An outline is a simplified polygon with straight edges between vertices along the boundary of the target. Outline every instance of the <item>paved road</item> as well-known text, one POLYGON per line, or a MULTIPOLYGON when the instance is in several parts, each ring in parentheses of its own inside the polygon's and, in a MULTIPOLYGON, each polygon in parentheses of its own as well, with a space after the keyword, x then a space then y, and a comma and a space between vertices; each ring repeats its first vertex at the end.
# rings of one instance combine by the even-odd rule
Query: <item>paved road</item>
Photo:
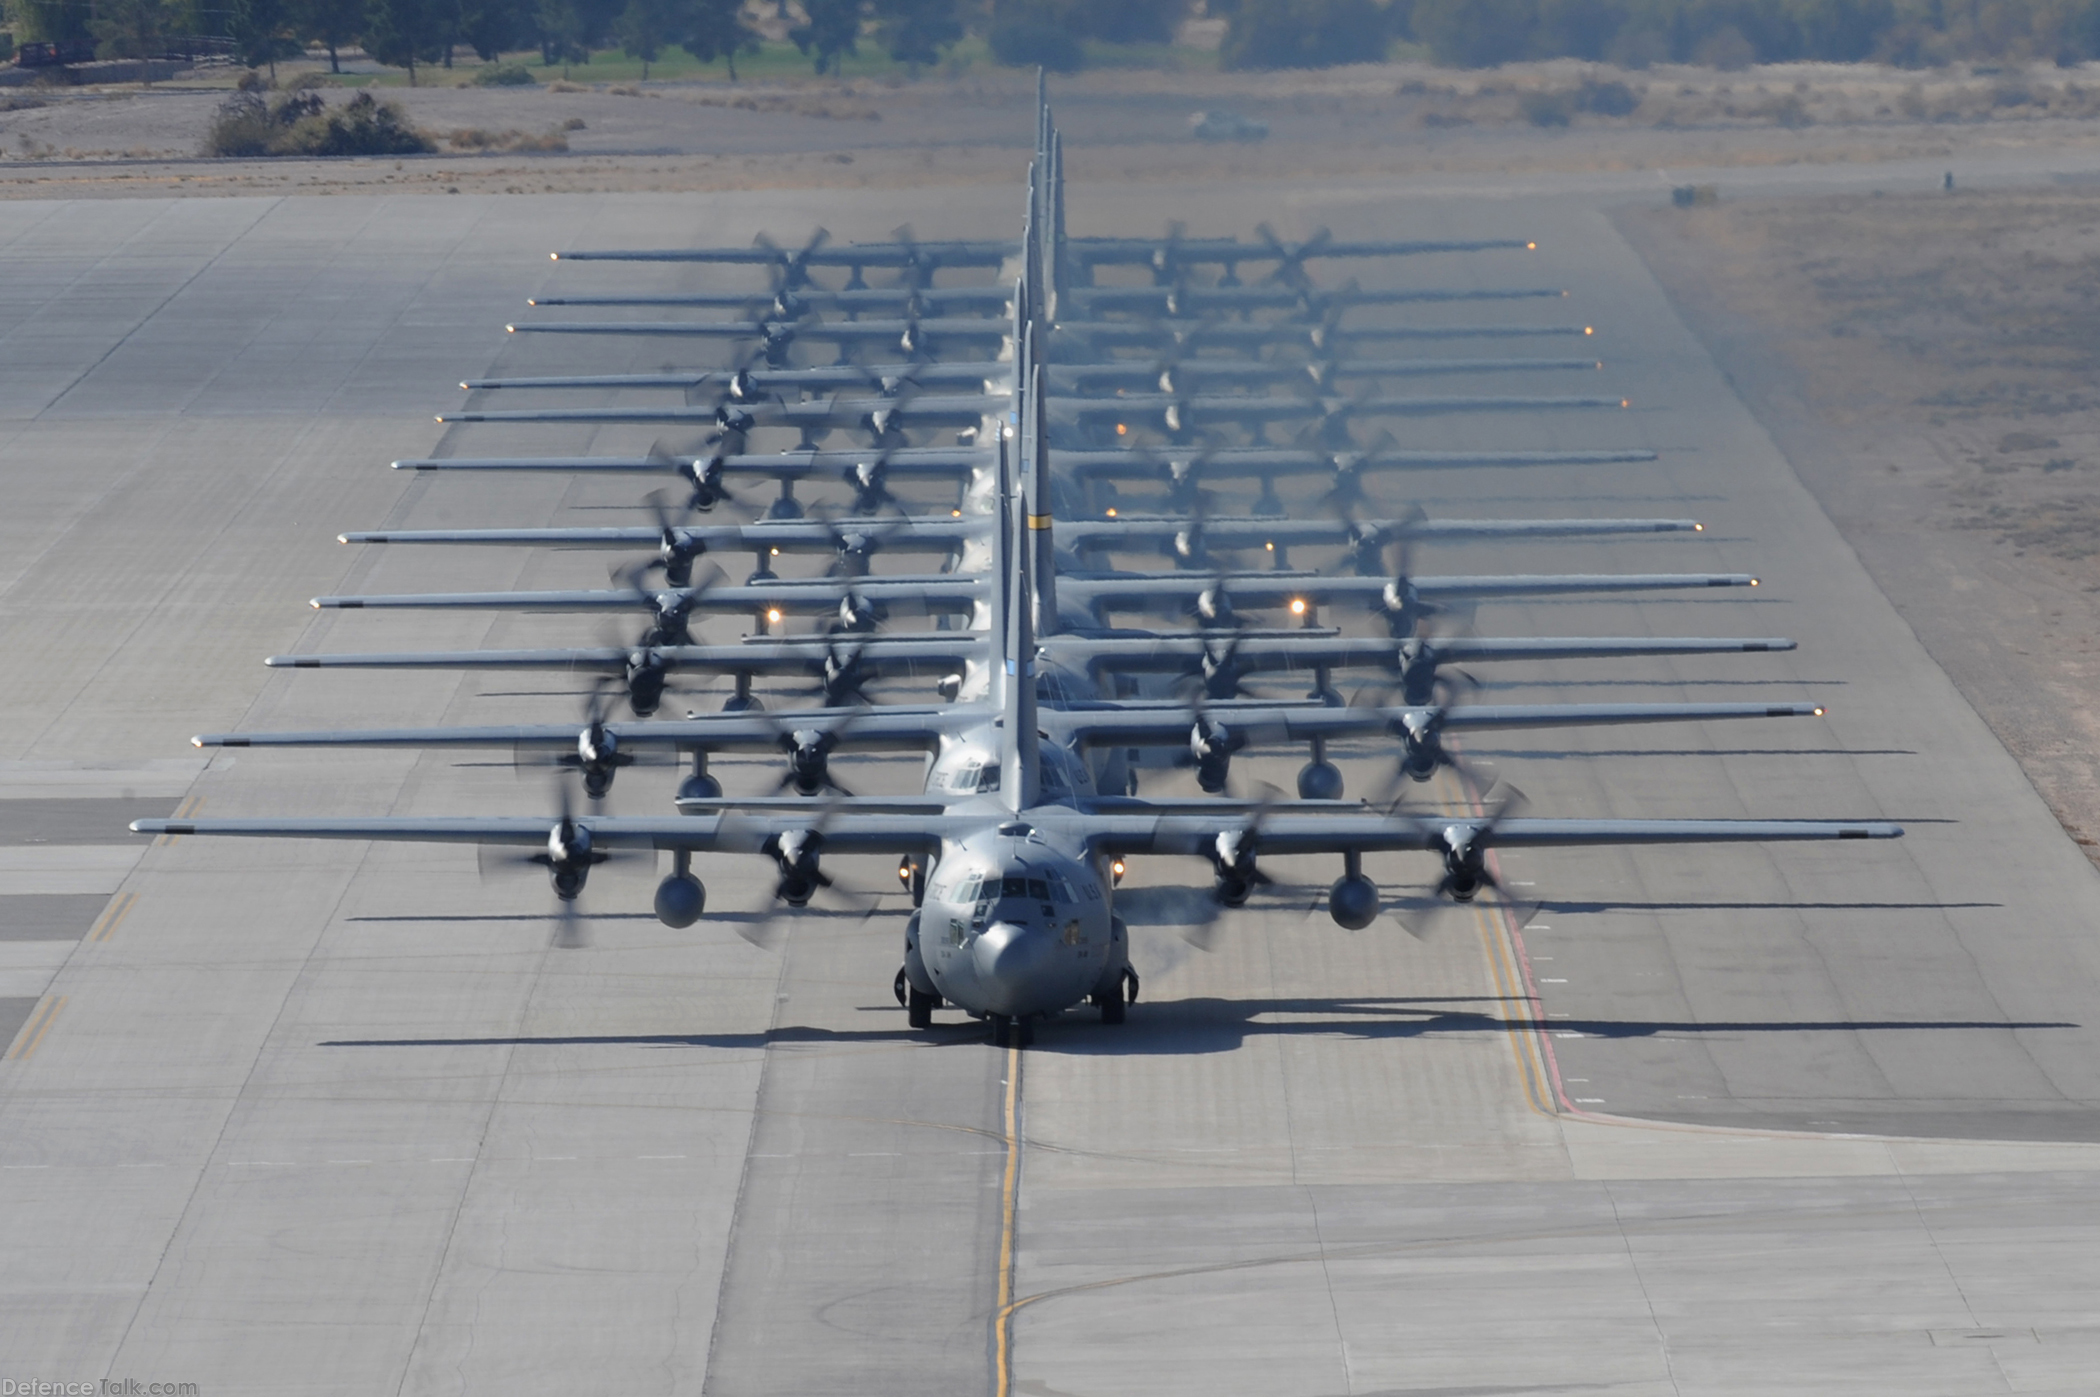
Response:
MULTIPOLYGON (((339 528, 611 520, 633 485, 407 479, 381 468, 394 455, 646 446, 646 431, 436 427, 457 377, 573 362, 576 346, 504 340, 496 328, 554 276, 549 245, 791 237, 819 217, 843 238, 934 219, 908 192, 837 205, 813 195, 2 205, 1 416, 0 600, 12 661, 0 675, 0 831, 42 822, 67 842, 0 847, 0 910, 44 935, 0 937, 0 1021, 21 1024, 0 1070, 0 1164, 18 1205, 0 1213, 9 1267, 1 1348, 21 1374, 200 1381, 208 1392, 974 1391, 994 1384, 1010 1062, 954 1030, 915 1040, 888 999, 896 915, 811 917, 761 952, 727 918, 676 934, 644 915, 652 870, 611 864, 591 883, 592 947, 555 952, 537 877, 480 881, 463 851, 176 841, 144 849, 75 837, 73 813, 109 802, 257 813, 524 809, 547 797, 499 757, 223 753, 205 769, 183 740, 198 729, 555 717, 576 686, 538 679, 266 674, 269 651, 469 645, 592 631, 585 619, 313 614, 302 599, 328 590, 593 583, 599 558, 340 549, 339 528)), ((1408 275, 1449 284, 1562 281, 1637 408, 1613 417, 1410 422, 1422 445, 1656 445, 1652 468, 1430 478, 1390 493, 1442 512, 1696 512, 1714 525, 1701 540, 1426 551, 1421 567, 1751 568, 1768 579, 1756 597, 1483 607, 1483 631, 1795 634, 1794 656, 1494 670, 1498 697, 1814 696, 1829 722, 1497 738, 1476 747, 1547 813, 1894 815, 1913 831, 1897 846, 1511 858, 1546 906, 1529 930, 1462 913, 1420 941, 1386 925, 1350 936, 1288 901, 1236 920, 1212 955, 1142 932, 1146 998, 1119 1034, 1078 1017, 1046 1029, 1024 1065, 1010 1391, 1313 1394, 1401 1391, 2075 1391, 2092 1366, 2094 1060, 2093 871, 1904 628, 1589 202, 1316 191, 1268 216, 1357 233, 1535 232, 1536 260, 1423 263, 1408 275)), ((1100 190, 1074 200, 1077 229, 1157 225, 1160 192, 1100 190)), ((943 192, 955 225, 1005 232, 1010 196, 943 192)), ((755 909, 763 882, 731 863, 703 867, 717 909, 755 909)), ((1248 221, 1229 190, 1167 200, 1196 227, 1248 221)), ((612 808, 660 809, 665 776, 633 772, 612 808)), ((868 764, 870 788, 908 788, 910 767, 868 764)), ((657 364, 668 351, 630 344, 593 362, 657 364)), ((615 271, 641 285, 699 284, 689 273, 615 271)), ((1288 785, 1296 757, 1241 764, 1288 785)), ((724 762, 734 788, 769 778, 724 762)))

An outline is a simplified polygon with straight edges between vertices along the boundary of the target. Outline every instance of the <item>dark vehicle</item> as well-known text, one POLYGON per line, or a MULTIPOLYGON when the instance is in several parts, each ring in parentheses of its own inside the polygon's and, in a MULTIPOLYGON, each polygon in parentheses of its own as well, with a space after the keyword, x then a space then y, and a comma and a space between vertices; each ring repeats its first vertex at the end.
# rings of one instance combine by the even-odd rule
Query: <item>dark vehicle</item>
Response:
POLYGON ((94 61, 95 47, 93 40, 62 40, 57 42, 36 41, 21 43, 15 58, 16 65, 23 68, 64 66, 94 61))

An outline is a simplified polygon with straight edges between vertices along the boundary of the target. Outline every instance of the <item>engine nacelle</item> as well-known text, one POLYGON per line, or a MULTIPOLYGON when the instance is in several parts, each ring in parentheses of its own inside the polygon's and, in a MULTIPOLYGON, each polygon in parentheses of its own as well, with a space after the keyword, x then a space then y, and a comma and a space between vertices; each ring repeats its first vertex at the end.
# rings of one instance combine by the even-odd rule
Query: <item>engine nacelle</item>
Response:
POLYGON ((1381 909, 1381 899, 1376 883, 1360 873, 1342 877, 1331 887, 1329 901, 1330 915, 1336 924, 1348 930, 1360 930, 1373 923, 1381 909))
POLYGON ((664 925, 676 929, 684 929, 696 923, 705 911, 705 886, 691 874, 674 874, 662 880, 655 893, 654 913, 664 925))
POLYGON ((637 650, 629 653, 626 671, 626 680, 630 707, 637 716, 650 716, 659 706, 668 680, 668 671, 662 660, 647 650, 637 650))
POLYGON ((1330 762, 1320 760, 1310 762, 1299 771, 1297 779, 1298 796, 1303 800, 1331 801, 1341 799, 1344 792, 1344 780, 1338 768, 1330 762))
POLYGON ((1192 727, 1189 748, 1196 766, 1199 785, 1207 794, 1217 794, 1223 791, 1227 783, 1231 758, 1239 743, 1235 735, 1225 726, 1203 718, 1192 727))

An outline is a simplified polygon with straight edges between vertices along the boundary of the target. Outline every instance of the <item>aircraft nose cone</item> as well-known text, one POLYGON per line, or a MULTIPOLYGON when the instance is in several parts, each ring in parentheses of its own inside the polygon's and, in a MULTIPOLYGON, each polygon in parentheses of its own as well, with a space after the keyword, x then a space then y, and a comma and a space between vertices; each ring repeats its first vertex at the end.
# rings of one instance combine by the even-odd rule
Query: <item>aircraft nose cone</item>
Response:
POLYGON ((979 979, 992 1002, 987 1007, 994 1012, 1017 1014, 1038 1010, 1031 993, 1040 971, 1046 968, 1052 956, 1051 933, 1003 921, 991 924, 975 941, 971 953, 979 979))

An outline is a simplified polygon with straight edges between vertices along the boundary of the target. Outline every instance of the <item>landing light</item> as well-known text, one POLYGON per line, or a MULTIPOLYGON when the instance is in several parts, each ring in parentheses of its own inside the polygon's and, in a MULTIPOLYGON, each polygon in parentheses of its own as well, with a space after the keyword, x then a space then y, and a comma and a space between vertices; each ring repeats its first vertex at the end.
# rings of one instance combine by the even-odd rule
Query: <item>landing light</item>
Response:
POLYGON ((1527 250, 1536 250, 1538 245, 1535 241, 1529 241, 1526 245, 1527 250))
POLYGON ((778 557, 780 553, 780 549, 776 546, 769 548, 770 556, 778 557))
POLYGON ((1749 578, 1749 586, 1756 587, 1760 585, 1760 579, 1755 577, 1749 578))
POLYGON ((1813 716, 1824 716, 1826 711, 1823 706, 1818 706, 1813 709, 1813 716))
POLYGON ((962 517, 962 512, 959 508, 951 510, 951 517, 958 518, 962 517))
POLYGON ((783 612, 777 608, 767 610, 766 617, 769 624, 778 624, 783 618, 783 612))
POLYGON ((1302 599, 1293 599, 1290 604, 1290 609, 1293 615, 1303 616, 1307 609, 1307 603, 1302 599))
POLYGON ((1121 436, 1127 434, 1127 426, 1119 422, 1115 428, 1117 435, 1121 436))
POLYGON ((1272 552, 1276 549, 1273 541, 1265 542, 1265 550, 1272 552))
POLYGON ((1697 523, 1695 522, 1693 526, 1693 531, 1698 532, 1703 532, 1705 527, 1702 523, 1697 523))
POLYGON ((1123 860, 1119 858, 1112 861, 1110 869, 1114 884, 1120 885, 1126 871, 1126 866, 1123 860))
POLYGON ((1622 398, 1621 403, 1622 409, 1630 407, 1630 399, 1626 399, 1622 398))
POLYGON ((1118 517, 1118 511, 1113 507, 1106 509, 1106 517, 1113 518, 1118 517))
POLYGON ((1592 336, 1595 332, 1593 327, 1585 326, 1582 333, 1586 336, 1592 336))

